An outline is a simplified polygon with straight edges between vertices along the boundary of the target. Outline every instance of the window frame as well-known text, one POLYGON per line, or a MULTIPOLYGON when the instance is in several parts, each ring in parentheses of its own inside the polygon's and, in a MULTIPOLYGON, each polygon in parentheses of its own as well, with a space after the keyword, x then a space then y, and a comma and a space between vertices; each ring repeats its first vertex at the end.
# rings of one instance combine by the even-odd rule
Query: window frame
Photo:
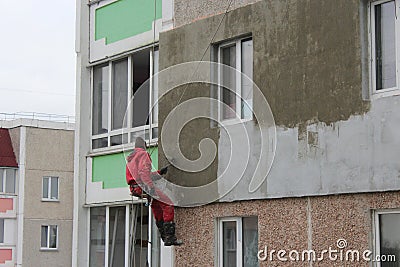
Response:
MULTIPOLYGON (((153 231, 156 231, 153 227, 156 227, 154 219, 153 219, 151 207, 145 207, 142 201, 132 202, 123 204, 117 203, 106 205, 93 205, 89 206, 87 213, 89 219, 87 224, 89 231, 87 231, 88 246, 89 256, 90 257, 91 237, 91 233, 90 229, 91 225, 91 212, 92 208, 98 208, 103 207, 105 208, 104 237, 105 242, 104 247, 104 266, 109 266, 110 260, 109 254, 110 250, 110 209, 118 207, 125 207, 125 249, 124 266, 130 266, 129 261, 130 238, 131 222, 132 218, 130 213, 135 205, 137 209, 136 212, 139 212, 135 216, 144 216, 139 210, 139 206, 147 209, 148 214, 148 226, 147 233, 149 241, 153 238, 153 231)), ((149 266, 151 266, 153 258, 152 254, 154 253, 153 248, 154 244, 149 242, 147 249, 147 254, 149 262, 149 266)), ((160 239, 160 238, 156 232, 157 238, 160 239)), ((90 263, 90 259, 88 261, 88 267, 90 263)))
POLYGON ((41 232, 43 227, 47 227, 47 234, 46 247, 42 247, 42 237, 41 235, 40 242, 40 250, 43 251, 57 251, 59 247, 59 229, 58 225, 54 224, 42 224, 40 230, 40 234, 41 232), (56 247, 54 248, 50 248, 50 238, 51 234, 50 232, 51 226, 55 226, 57 231, 56 232, 56 247))
POLYGON ((43 176, 42 179, 42 201, 47 202, 59 202, 60 200, 60 180, 58 176, 43 176), (50 182, 54 179, 57 179, 57 198, 53 199, 51 197, 51 188, 52 182, 50 182), (48 194, 47 198, 43 197, 44 189, 44 179, 47 178, 48 178, 48 194))
POLYGON ((375 6, 383 4, 389 2, 394 1, 395 5, 395 10, 396 14, 400 14, 398 12, 400 8, 400 0, 379 0, 377 1, 370 1, 368 6, 369 8, 368 12, 369 22, 369 32, 370 64, 370 88, 372 99, 380 98, 389 96, 400 95, 400 46, 400 22, 399 18, 395 18, 395 41, 396 75, 396 86, 391 88, 380 89, 376 89, 377 85, 376 64, 376 46, 375 11, 375 6))
POLYGON ((158 128, 158 122, 153 123, 153 110, 152 108, 154 100, 153 91, 154 91, 153 80, 155 67, 153 63, 155 53, 159 53, 158 45, 153 47, 147 47, 133 51, 132 53, 118 57, 112 58, 111 60, 91 66, 90 72, 91 80, 90 78, 91 96, 90 101, 91 105, 90 134, 90 145, 91 151, 98 152, 118 151, 125 147, 134 144, 133 134, 145 131, 145 137, 148 136, 145 140, 149 140, 151 145, 156 144, 159 136, 153 137, 153 130, 158 128), (133 87, 133 54, 142 52, 148 50, 149 60, 150 60, 149 79, 149 108, 148 112, 149 116, 149 124, 135 127, 132 127, 132 119, 133 105, 129 103, 132 95, 133 87), (124 126, 120 129, 112 129, 112 112, 113 108, 112 104, 113 96, 113 64, 125 59, 128 60, 128 89, 127 107, 131 110, 127 113, 126 126, 124 126), (109 70, 108 75, 109 75, 108 86, 108 100, 107 114, 108 118, 107 125, 107 133, 104 133, 93 135, 93 125, 94 87, 94 68, 106 65, 108 65, 109 70), (128 142, 117 145, 111 145, 111 138, 122 135, 122 140, 125 140, 123 135, 127 135, 128 142), (107 137, 107 146, 99 148, 93 148, 93 141, 102 139, 107 137))
POLYGON ((0 167, 0 176, 2 179, 2 189, 0 192, 0 194, 7 195, 16 195, 17 189, 17 168, 7 167, 0 167), (14 181, 14 192, 10 193, 11 192, 6 192, 6 188, 7 180, 6 182, 7 177, 7 173, 6 175, 7 170, 13 170, 14 172, 14 177, 13 175, 14 181))
MULTIPOLYGON (((2 221, 2 227, 3 225, 2 229, 0 226, 0 231, 4 232, 2 233, 3 237, 3 240, 0 239, 0 244, 4 244, 6 243, 5 240, 5 226, 6 218, 0 218, 0 221, 2 221)), ((1 222, 0 224, 1 226, 1 222)))
MULTIPOLYGON (((236 75, 235 80, 235 110, 235 118, 223 119, 222 114, 221 104, 219 104, 217 109, 218 119, 226 125, 241 123, 253 120, 253 116, 246 118, 242 118, 242 88, 242 76, 245 74, 242 74, 242 43, 249 40, 252 40, 254 45, 254 42, 253 37, 251 35, 234 39, 234 40, 223 42, 217 45, 217 63, 222 65, 218 65, 217 76, 217 100, 222 102, 222 98, 221 94, 222 88, 222 71, 223 67, 222 60, 222 49, 235 45, 236 59, 236 64, 235 69, 238 71, 234 73, 241 73, 241 75, 236 75)), ((254 77, 254 52, 253 57, 251 60, 253 65, 253 75, 254 77)), ((249 77, 252 81, 253 77, 249 77)), ((253 47, 253 53, 254 51, 254 46, 253 47)), ((254 90, 253 95, 254 97, 254 90)))
MULTIPOLYGON (((380 247, 380 229, 379 216, 383 215, 392 214, 400 214, 400 209, 387 209, 383 210, 375 210, 373 213, 373 228, 374 232, 373 237, 373 242, 374 246, 373 253, 374 259, 377 259, 377 255, 381 255, 380 247)), ((379 261, 375 261, 376 267, 381 267, 381 262, 379 261)))
POLYGON ((223 224, 225 222, 235 222, 236 224, 236 263, 237 267, 242 266, 243 257, 243 253, 242 249, 243 245, 243 232, 242 217, 226 217, 222 218, 218 218, 218 253, 219 254, 218 259, 218 266, 224 266, 223 255, 224 257, 223 244, 223 231, 224 233, 223 224))

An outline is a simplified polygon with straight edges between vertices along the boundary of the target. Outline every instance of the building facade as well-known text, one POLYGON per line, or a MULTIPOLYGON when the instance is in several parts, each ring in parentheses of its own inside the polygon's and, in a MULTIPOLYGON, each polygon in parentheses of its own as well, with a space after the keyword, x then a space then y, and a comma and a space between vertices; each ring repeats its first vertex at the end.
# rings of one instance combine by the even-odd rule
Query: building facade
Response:
MULTIPOLYGON (((199 60, 207 48, 205 60, 217 62, 244 69, 248 58, 253 68, 246 73, 258 87, 269 103, 276 126, 276 148, 272 166, 263 183, 254 191, 249 191, 252 175, 246 172, 236 186, 227 194, 218 196, 218 203, 192 208, 178 208, 179 235, 187 245, 176 249, 175 266, 338 266, 349 264, 355 266, 398 266, 400 237, 398 227, 400 222, 399 165, 400 142, 399 129, 399 76, 397 72, 399 48, 398 37, 397 1, 174 1, 175 28, 160 35, 160 70, 181 63, 199 60), (333 249, 340 250, 338 240, 347 241, 342 251, 355 250, 360 252, 359 263, 320 256, 323 250, 333 249), (317 253, 315 261, 302 260, 302 251, 313 250, 317 253), (372 261, 388 255, 396 255, 397 263, 372 261), (245 42, 251 40, 251 52, 243 53, 245 42), (360 254, 365 251, 371 251, 366 260, 360 254)), ((181 180, 192 181, 194 177, 208 181, 219 176, 228 165, 227 158, 231 157, 227 138, 236 139, 235 134, 228 136, 224 133, 228 127, 208 127, 209 130, 182 132, 180 146, 185 155, 198 155, 198 139, 211 138, 217 146, 217 159, 199 176, 189 173, 175 172, 181 180)), ((250 147, 250 159, 248 165, 259 162, 257 131, 263 127, 254 116, 248 121, 238 120, 246 126, 250 147)), ((179 92, 160 102, 160 128, 162 133, 165 116, 179 100, 179 92)), ((261 104, 254 91, 251 104, 255 114, 268 107, 261 104)), ((198 97, 198 91, 188 89, 183 99, 198 97)), ((232 100, 223 94, 220 101, 231 106, 232 100)), ((217 183, 215 192, 225 192, 223 183, 217 183)), ((199 121, 190 127, 204 129, 204 124, 199 121)), ((248 102, 249 97, 239 92, 239 96, 248 102)), ((210 94, 209 88, 204 88, 203 97, 210 94)), ((232 107, 240 115, 239 104, 232 107)), ((229 119, 222 110, 222 121, 229 119)), ((160 151, 160 162, 166 160, 160 151)))
POLYGON ((2 207, 0 224, 1 240, 1 266, 65 266, 71 264, 72 244, 73 178, 74 124, 26 119, 17 119, 8 121, 0 121, 2 154, 6 153, 9 159, 6 163, 2 157, 0 168, 1 172, 2 190, 0 202, 2 207))
MULTIPOLYGON (((146 19, 153 18, 155 28, 129 34, 110 28, 118 37, 101 37, 101 21, 105 13, 116 20, 139 10, 139 1, 108 1, 78 2, 79 31, 77 37, 79 130, 77 134, 76 182, 75 235, 73 264, 80 266, 106 266, 110 261, 112 239, 110 229, 111 207, 125 205, 125 219, 131 206, 122 172, 124 164, 122 154, 118 162, 110 163, 130 145, 137 132, 142 132, 152 144, 161 136, 153 161, 162 166, 172 163, 167 180, 182 186, 195 187, 210 184, 204 205, 190 200, 197 194, 181 196, 189 205, 176 208, 177 232, 186 245, 171 250, 163 256, 163 250, 148 249, 148 258, 158 255, 152 266, 215 266, 340 266, 347 264, 361 266, 397 266, 400 259, 400 181, 400 135, 399 38, 398 1, 341 0, 337 1, 283 1, 257 0, 191 1, 158 1, 146 19), (179 140, 172 149, 168 137, 171 121, 170 115, 182 104, 204 98, 210 99, 209 104, 203 104, 198 118, 191 121, 177 133, 179 140), (142 98, 150 107, 157 95, 159 99, 157 110, 147 111, 148 107, 129 99, 143 82, 158 70, 164 72, 179 65, 184 67, 149 84, 146 95, 142 98), (106 222, 99 264, 92 265, 92 229, 100 218, 106 222), (178 86, 170 93, 166 88, 175 80, 195 77, 208 64, 211 84, 201 83, 178 86), (207 165, 194 173, 180 163, 190 164, 208 153, 203 147, 209 148, 215 155, 207 165), (135 114, 135 108, 146 110, 147 120, 135 114), (117 7, 129 3, 138 9, 133 11, 117 7), (110 172, 107 179, 98 176, 107 172, 99 166, 107 166, 110 172), (275 123, 262 119, 270 110, 275 123), (220 80, 235 89, 231 92, 220 86, 220 80), (124 70, 124 78, 117 81, 118 69, 124 70), (193 68, 185 63, 204 61, 193 68), (217 120, 219 125, 205 118, 207 114, 217 120), (177 151, 181 151, 188 161, 181 160, 177 151), (149 58, 150 63, 141 63, 140 58, 149 58), (107 180, 111 183, 120 181, 119 185, 107 186, 107 180), (330 248, 343 256, 328 253, 330 248), (215 146, 206 147, 210 139, 215 146), (212 100, 219 100, 217 107, 212 100)), ((194 109, 193 104, 174 117, 184 117, 194 109)), ((129 232, 125 224, 125 252, 130 249, 127 239, 129 232)), ((129 257, 124 252, 125 263, 117 266, 128 266, 129 257)), ((134 25, 125 20, 122 29, 134 25)))

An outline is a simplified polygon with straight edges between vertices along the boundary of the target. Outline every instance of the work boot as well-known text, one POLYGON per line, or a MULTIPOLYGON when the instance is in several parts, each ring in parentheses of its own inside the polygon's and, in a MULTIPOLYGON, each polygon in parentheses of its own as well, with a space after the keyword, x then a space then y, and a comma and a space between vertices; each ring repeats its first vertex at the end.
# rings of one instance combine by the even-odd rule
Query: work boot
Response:
POLYGON ((156 221, 156 225, 158 229, 162 240, 165 242, 166 235, 165 232, 164 225, 164 221, 160 220, 162 221, 156 221))
POLYGON ((178 240, 175 234, 175 223, 173 222, 164 222, 164 229, 166 237, 165 238, 164 245, 166 246, 170 246, 174 245, 175 246, 179 246, 183 244, 184 243, 180 240, 178 240))

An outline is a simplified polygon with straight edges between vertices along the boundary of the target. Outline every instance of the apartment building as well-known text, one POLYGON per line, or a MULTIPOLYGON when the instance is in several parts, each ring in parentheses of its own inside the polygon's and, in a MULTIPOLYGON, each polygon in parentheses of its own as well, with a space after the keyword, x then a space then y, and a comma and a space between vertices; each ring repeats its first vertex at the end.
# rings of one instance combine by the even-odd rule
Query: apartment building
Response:
MULTIPOLYGON (((128 190, 124 185, 124 147, 132 146, 133 139, 140 131, 151 144, 158 144, 157 153, 153 153, 153 162, 162 166, 172 163, 167 180, 184 187, 198 188, 209 185, 205 198, 196 199, 196 194, 182 194, 176 209, 177 233, 185 244, 164 253, 163 247, 148 249, 147 261, 153 266, 339 266, 350 264, 361 266, 397 266, 400 259, 400 161, 400 123, 399 36, 398 1, 341 0, 337 1, 319 0, 284 1, 262 0, 190 0, 158 1, 151 7, 134 0, 78 2, 78 88, 79 126, 75 183, 76 196, 73 266, 109 266, 113 241, 111 228, 114 208, 125 207, 125 221, 136 202, 129 199, 128 190), (209 104, 202 104, 199 116, 175 133, 171 121, 196 110, 195 101, 204 98, 209 99, 209 104), (150 83, 143 102, 128 102, 136 89, 158 70, 167 74, 150 83), (215 156, 195 172, 184 167, 199 164, 196 160, 214 152, 215 156), (92 237, 99 220, 104 222, 101 246, 93 247, 100 242, 92 237), (174 148, 168 137, 169 130, 180 137, 174 148), (166 87, 180 78, 185 86, 178 84, 172 93, 166 87), (139 107, 149 118, 136 117, 134 109, 139 107), (158 95, 157 111, 147 111, 158 95), (94 263, 93 251, 100 251, 100 260, 94 263), (107 35, 101 33, 103 22, 107 25, 107 35), (198 80, 196 75, 204 75, 208 83, 198 80), (146 24, 152 27, 133 30, 146 24), (225 84, 234 89, 226 92, 225 84), (181 112, 177 107, 186 104, 181 112), (329 249, 337 251, 329 255, 329 249)), ((117 266, 129 266, 129 226, 125 222, 124 261, 117 266)))
POLYGON ((1 183, 0 204, 0 266, 71 266, 72 244, 73 184, 74 124, 70 123, 38 120, 32 119, 0 120, 0 179, 1 183))
POLYGON ((77 121, 75 179, 75 193, 73 266, 158 266, 161 258, 166 267, 171 259, 171 249, 163 249, 154 222, 149 214, 149 208, 142 200, 131 197, 125 178, 125 159, 133 148, 134 139, 140 135, 146 140, 155 170, 158 165, 158 112, 153 107, 154 96, 158 94, 156 85, 149 82, 154 73, 158 73, 158 40, 160 31, 168 29, 172 26, 172 1, 104 0, 106 1, 77 1, 77 41, 76 49, 78 57, 77 82, 77 121))

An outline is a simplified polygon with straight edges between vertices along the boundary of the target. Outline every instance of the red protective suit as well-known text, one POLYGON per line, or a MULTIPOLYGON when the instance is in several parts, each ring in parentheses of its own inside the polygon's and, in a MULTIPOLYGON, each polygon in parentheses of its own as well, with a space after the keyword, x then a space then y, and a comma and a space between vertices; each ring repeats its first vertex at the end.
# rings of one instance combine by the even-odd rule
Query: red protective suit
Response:
POLYGON ((130 189, 132 194, 137 196, 141 196, 143 192, 142 186, 148 190, 153 189, 156 196, 156 198, 153 198, 151 205, 152 210, 156 221, 172 222, 174 219, 174 208, 171 201, 162 191, 155 187, 151 178, 152 174, 153 175, 157 173, 151 173, 151 160, 150 156, 145 149, 141 148, 135 148, 133 152, 129 155, 127 159, 126 172, 126 180, 128 185, 130 185, 130 189))

